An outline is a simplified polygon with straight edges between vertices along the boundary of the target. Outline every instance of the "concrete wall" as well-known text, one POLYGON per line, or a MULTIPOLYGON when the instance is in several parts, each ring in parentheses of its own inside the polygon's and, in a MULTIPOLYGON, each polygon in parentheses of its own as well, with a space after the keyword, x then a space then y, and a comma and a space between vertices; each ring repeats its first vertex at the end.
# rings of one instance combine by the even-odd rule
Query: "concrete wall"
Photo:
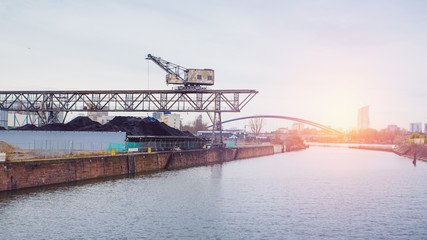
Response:
POLYGON ((127 156, 117 156, 115 157, 104 157, 84 158, 64 160, 36 161, 27 162, 5 163, 0 164, 0 191, 17 189, 38 186, 76 181, 124 174, 128 173, 127 162, 127 156))
POLYGON ((282 153, 286 152, 286 145, 276 144, 272 145, 274 146, 274 153, 282 153))
POLYGON ((8 162, 0 163, 0 191, 4 191, 69 182, 113 176, 165 169, 174 169, 198 166, 241 159, 269 155, 274 153, 273 146, 261 146, 257 147, 233 148, 168 152, 145 154, 141 153, 111 156, 106 156, 53 160, 18 162, 8 162))
POLYGON ((164 169, 175 169, 182 168, 191 167, 210 164, 234 160, 237 150, 235 149, 226 148, 222 149, 218 149, 196 150, 175 152, 171 153, 168 161, 164 169))
POLYGON ((111 143, 124 143, 126 139, 126 132, 101 132, 69 131, 44 131, 10 130, 2 130, 0 133, 0 141, 3 141, 11 145, 24 149, 40 149, 38 148, 61 150, 61 149, 82 150, 106 151, 111 143))
POLYGON ((257 146, 237 148, 210 149, 208 150, 196 150, 175 152, 171 153, 168 161, 164 169, 174 169, 190 167, 223 162, 241 159, 270 155, 274 154, 274 149, 272 145, 266 146, 257 146))
POLYGON ((271 145, 268 145, 264 146, 258 146, 248 147, 238 148, 237 151, 236 159, 242 159, 256 157, 275 154, 274 153, 274 147, 271 145))

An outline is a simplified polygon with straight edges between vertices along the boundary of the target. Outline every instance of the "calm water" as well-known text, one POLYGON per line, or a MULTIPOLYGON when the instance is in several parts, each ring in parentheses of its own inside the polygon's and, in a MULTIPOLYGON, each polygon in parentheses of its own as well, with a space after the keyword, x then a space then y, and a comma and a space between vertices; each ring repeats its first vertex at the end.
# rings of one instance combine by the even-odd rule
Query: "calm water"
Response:
POLYGON ((231 162, 224 164, 151 174, 134 177, 47 188, 0 195, 0 239, 427 239, 427 164, 419 161, 415 168, 409 160, 390 153, 340 148, 313 147, 303 151, 231 162))

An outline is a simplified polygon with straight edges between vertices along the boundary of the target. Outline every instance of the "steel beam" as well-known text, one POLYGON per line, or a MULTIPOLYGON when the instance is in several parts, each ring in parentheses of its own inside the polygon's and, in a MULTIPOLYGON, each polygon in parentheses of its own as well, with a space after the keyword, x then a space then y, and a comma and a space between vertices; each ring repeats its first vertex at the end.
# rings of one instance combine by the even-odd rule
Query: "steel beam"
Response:
POLYGON ((94 112, 202 112, 213 113, 219 118, 221 112, 239 112, 258 92, 254 90, 185 90, 113 90, 91 91, 0 91, 0 109, 3 110, 28 113, 35 113, 42 117, 42 124, 50 123, 50 119, 54 117, 58 112, 85 112, 89 111, 94 112))
POLYGON ((107 112, 161 112, 165 111, 178 112, 239 112, 258 92, 254 90, 198 90, 194 91, 182 90, 134 90, 123 90, 119 91, 0 91, 0 109, 11 111, 34 112, 47 112, 56 111, 63 112, 84 111, 107 112), (216 104, 218 100, 223 104, 216 104))

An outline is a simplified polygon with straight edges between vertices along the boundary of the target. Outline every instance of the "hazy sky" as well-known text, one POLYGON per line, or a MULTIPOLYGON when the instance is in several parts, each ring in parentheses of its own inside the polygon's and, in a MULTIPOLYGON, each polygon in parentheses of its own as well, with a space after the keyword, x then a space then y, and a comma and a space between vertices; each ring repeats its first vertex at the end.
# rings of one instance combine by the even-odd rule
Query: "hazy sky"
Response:
POLYGON ((427 122, 427 1, 412 1, 408 0, 360 1, 325 0, 311 1, 122 1, 91 0, 79 1, 34 1, 0 0, 0 76, 1 90, 59 90, 66 89, 89 90, 131 89, 171 89, 165 83, 164 71, 152 63, 148 65, 145 57, 149 53, 189 68, 211 68, 215 70, 215 89, 255 89, 260 92, 241 113, 224 115, 223 119, 258 114, 272 114, 304 118, 337 128, 356 127, 357 109, 370 104, 371 126, 375 128, 383 128, 390 124, 396 124, 407 129, 410 122, 427 122))

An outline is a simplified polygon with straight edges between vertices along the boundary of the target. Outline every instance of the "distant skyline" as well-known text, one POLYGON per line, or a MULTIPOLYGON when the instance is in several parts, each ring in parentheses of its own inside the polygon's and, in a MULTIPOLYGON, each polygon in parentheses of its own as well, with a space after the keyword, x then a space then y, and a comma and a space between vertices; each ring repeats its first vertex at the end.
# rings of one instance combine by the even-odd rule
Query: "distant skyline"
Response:
POLYGON ((357 126, 357 130, 362 130, 371 128, 370 127, 369 110, 369 105, 367 105, 358 109, 358 117, 357 126))
POLYGON ((301 1, 218 1, 210 3, 198 1, 139 1, 135 0, 113 1, 106 0, 78 1, 12 1, 0 0, 0 81, 2 90, 61 90, 160 89, 171 89, 165 83, 165 73, 152 63, 148 63, 145 57, 149 53, 189 68, 210 68, 215 70, 215 84, 211 89, 256 89, 260 93, 238 114, 224 114, 223 120, 252 115, 281 115, 306 119, 336 128, 356 128, 358 109, 370 104, 370 127, 381 129, 392 123, 407 129, 411 122, 427 123, 427 114, 424 105, 427 101, 426 67, 427 57, 427 1, 341 1, 335 0, 301 1))

